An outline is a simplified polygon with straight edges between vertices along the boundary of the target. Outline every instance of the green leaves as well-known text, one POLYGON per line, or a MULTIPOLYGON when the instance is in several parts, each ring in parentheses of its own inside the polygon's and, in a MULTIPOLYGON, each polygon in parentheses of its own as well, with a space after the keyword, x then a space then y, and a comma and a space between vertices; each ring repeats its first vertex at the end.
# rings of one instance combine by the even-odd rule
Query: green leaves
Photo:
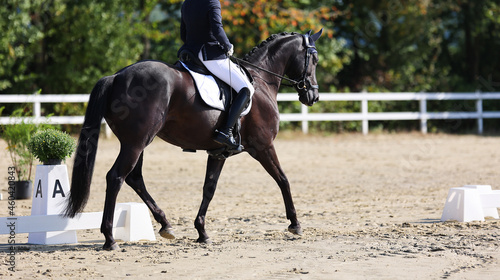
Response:
POLYGON ((47 130, 42 130, 33 135, 28 143, 28 148, 31 153, 38 159, 42 162, 45 163, 51 160, 63 160, 68 157, 71 156, 74 151, 76 146, 75 141, 71 136, 64 132, 58 130, 52 129, 45 129, 47 130))
POLYGON ((70 93, 87 92, 100 77, 111 74, 123 67, 138 60, 143 49, 142 41, 138 40, 134 25, 141 20, 141 15, 135 13, 138 7, 134 1, 108 1, 104 3, 87 0, 79 1, 58 0, 54 1, 15 1, 10 5, 0 7, 0 27, 7 32, 0 40, 0 91, 7 93, 29 93, 36 88, 41 88, 47 93, 70 93))

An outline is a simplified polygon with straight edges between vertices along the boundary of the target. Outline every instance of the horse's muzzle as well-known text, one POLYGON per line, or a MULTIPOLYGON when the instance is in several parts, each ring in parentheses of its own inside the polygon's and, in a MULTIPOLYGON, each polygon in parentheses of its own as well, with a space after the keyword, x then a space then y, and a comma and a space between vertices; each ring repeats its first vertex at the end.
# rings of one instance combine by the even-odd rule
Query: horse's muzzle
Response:
POLYGON ((317 102, 319 101, 319 94, 317 90, 315 89, 310 89, 308 90, 302 94, 299 95, 299 101, 305 105, 310 106, 311 106, 317 102))

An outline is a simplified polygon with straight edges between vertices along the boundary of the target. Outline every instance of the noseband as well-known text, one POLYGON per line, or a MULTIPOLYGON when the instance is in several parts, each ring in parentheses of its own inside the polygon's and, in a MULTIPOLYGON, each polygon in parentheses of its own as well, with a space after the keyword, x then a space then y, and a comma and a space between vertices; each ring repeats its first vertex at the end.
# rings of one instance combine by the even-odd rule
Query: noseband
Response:
POLYGON ((311 55, 317 52, 315 45, 308 34, 303 35, 306 48, 305 66, 304 70, 302 74, 302 78, 298 80, 291 79, 268 70, 260 67, 254 64, 242 59, 232 56, 230 57, 239 62, 241 62, 251 66, 255 68, 273 75, 288 81, 292 84, 282 84, 282 85, 296 88, 297 91, 299 91, 299 96, 305 93, 309 90, 307 86, 309 84, 309 89, 319 89, 319 85, 312 85, 307 78, 307 71, 309 66, 310 60, 311 55))

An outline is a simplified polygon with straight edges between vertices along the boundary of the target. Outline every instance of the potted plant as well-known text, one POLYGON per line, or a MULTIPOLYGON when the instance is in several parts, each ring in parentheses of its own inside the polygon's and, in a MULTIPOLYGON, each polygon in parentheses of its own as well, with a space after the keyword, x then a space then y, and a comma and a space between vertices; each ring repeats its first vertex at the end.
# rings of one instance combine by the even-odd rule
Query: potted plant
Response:
MULTIPOLYGON (((28 149, 42 164, 36 166, 35 187, 33 194, 33 198, 31 212, 31 216, 44 215, 54 215, 63 213, 65 202, 68 197, 69 189, 69 183, 67 169, 66 165, 60 163, 72 154, 76 148, 75 140, 69 135, 62 131, 54 129, 44 129, 38 131, 33 135, 28 143, 28 149)), ((28 237, 28 243, 41 244, 47 244, 72 243, 76 242, 76 231, 65 231, 61 232, 41 232, 31 233, 28 237)))
POLYGON ((33 135, 28 143, 28 149, 37 159, 45 165, 59 165, 62 161, 71 156, 74 151, 76 146, 75 141, 70 135, 62 131, 54 129, 45 129, 37 132, 33 135))
MULTIPOLYGON (((21 108, 16 110, 11 114, 14 124, 4 125, 2 137, 7 143, 7 149, 9 153, 12 164, 15 170, 17 180, 14 185, 15 189, 15 195, 16 199, 27 199, 31 198, 31 194, 32 186, 31 177, 33 162, 33 157, 28 148, 28 143, 32 134, 42 127, 48 127, 48 124, 35 124, 30 117, 31 111, 25 108, 21 108)), ((4 109, 0 107, 0 113, 4 109)))

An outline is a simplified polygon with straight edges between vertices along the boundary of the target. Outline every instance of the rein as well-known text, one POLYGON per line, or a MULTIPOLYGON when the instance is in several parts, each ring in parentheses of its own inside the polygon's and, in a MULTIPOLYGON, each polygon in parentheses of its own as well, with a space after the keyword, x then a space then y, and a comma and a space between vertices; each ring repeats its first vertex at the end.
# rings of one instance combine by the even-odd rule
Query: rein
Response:
MULTIPOLYGON (((306 83, 306 77, 310 59, 311 54, 317 52, 314 44, 309 41, 309 35, 304 35, 306 50, 305 66, 301 81, 295 80, 273 72, 258 66, 248 61, 232 56, 230 57, 239 62, 241 62, 260 70, 275 76, 288 81, 293 84, 282 84, 282 85, 291 87, 295 87, 299 90, 303 90, 307 88, 306 83)), ((318 85, 312 85, 309 83, 312 89, 319 89, 318 85)))
POLYGON ((283 84, 283 85, 292 87, 301 82, 289 78, 273 72, 263 68, 245 60, 232 56, 230 57, 238 62, 243 63, 244 63, 253 67, 259 70, 266 72, 282 79, 284 79, 292 83, 294 83, 290 85, 286 84, 283 84))

